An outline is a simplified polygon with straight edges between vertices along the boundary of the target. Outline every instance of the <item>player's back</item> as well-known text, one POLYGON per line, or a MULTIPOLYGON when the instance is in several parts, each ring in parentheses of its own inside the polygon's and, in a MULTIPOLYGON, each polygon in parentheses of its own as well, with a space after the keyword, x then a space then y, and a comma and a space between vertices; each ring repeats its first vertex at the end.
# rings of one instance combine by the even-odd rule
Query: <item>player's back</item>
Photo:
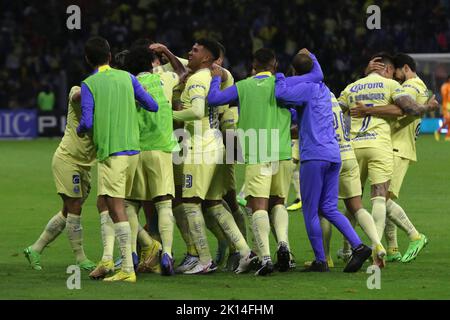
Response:
MULTIPOLYGON (((405 115, 405 116, 399 118, 392 123, 392 142, 394 154, 401 157, 414 161, 417 161, 415 142, 419 133, 421 120, 420 116, 405 115)), ((427 86, 418 76, 405 81, 402 85, 406 93, 410 95, 417 103, 424 105, 429 100, 427 86)))
MULTIPOLYGON (((245 160, 249 163, 259 163, 290 159, 292 153, 291 148, 291 138, 290 134, 291 114, 287 108, 280 108, 275 97, 275 76, 261 78, 251 77, 236 83, 239 99, 240 108, 239 113, 238 127, 240 135, 247 134, 250 138, 254 132, 257 140, 255 147, 251 145, 251 143, 247 137, 245 140, 245 160), (278 145, 274 146, 272 143, 274 129, 278 136, 278 145), (266 150, 260 149, 260 146, 265 146, 266 150)), ((241 144, 244 137, 240 136, 241 144)))
MULTIPOLYGON (((376 107, 394 103, 394 99, 405 94, 399 83, 391 79, 386 78, 376 73, 372 73, 367 76, 354 82, 346 87, 339 98, 339 103, 345 108, 355 108, 357 101, 369 107, 377 108, 376 107)), ((378 117, 367 116, 363 118, 356 118, 352 117, 350 133, 354 148, 362 148, 369 147, 380 148, 386 150, 392 150, 391 135, 391 130, 390 123, 385 119, 378 117)))
POLYGON ((71 88, 69 95, 66 125, 64 135, 56 151, 56 155, 71 163, 83 166, 90 166, 94 165, 96 156, 92 138, 87 135, 80 137, 77 134, 77 130, 81 117, 81 109, 80 104, 72 101, 73 95, 80 90, 81 87, 75 86, 71 88))
POLYGON ((331 99, 331 92, 324 82, 319 83, 307 83, 308 87, 311 92, 311 98, 305 106, 301 106, 297 108, 298 116, 300 155, 302 161, 313 160, 323 160, 337 163, 341 161, 339 146, 336 140, 336 135, 333 124, 333 115, 331 99))
POLYGON ((114 69, 108 66, 99 67, 99 71, 86 79, 82 82, 87 85, 94 99, 94 117, 93 138, 97 151, 97 158, 101 161, 105 159, 114 153, 129 150, 134 150, 139 151, 139 132, 138 117, 131 75, 125 71, 114 69))
POLYGON ((177 145, 176 139, 173 134, 173 124, 171 100, 173 88, 178 84, 178 78, 176 74, 171 72, 165 72, 161 74, 156 74, 146 72, 138 74, 137 79, 148 93, 154 98, 158 105, 158 112, 150 112, 138 107, 139 120, 140 144, 142 151, 159 150, 167 152, 172 152, 177 145), (170 99, 166 96, 169 95, 170 99))
POLYGON ((355 157, 353 149, 351 145, 351 141, 349 131, 349 127, 346 122, 344 114, 334 94, 331 91, 331 97, 333 116, 334 127, 336 134, 336 139, 339 145, 341 160, 353 159, 355 157))

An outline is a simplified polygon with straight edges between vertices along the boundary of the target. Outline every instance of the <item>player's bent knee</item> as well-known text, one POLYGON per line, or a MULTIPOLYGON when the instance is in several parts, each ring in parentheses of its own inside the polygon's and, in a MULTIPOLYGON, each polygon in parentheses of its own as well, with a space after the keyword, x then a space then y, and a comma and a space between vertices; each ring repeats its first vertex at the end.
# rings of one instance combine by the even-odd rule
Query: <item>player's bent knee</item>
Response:
POLYGON ((387 197, 388 193, 389 185, 389 181, 386 182, 377 184, 373 184, 371 187, 371 196, 372 198, 377 197, 387 197))

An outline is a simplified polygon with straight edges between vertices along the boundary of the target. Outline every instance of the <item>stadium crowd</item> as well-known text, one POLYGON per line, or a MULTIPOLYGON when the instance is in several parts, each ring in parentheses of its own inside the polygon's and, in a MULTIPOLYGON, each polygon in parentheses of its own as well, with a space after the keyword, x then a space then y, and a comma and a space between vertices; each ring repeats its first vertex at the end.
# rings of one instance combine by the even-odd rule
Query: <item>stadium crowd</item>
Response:
POLYGON ((56 108, 65 109, 68 89, 85 77, 89 69, 82 58, 84 41, 92 34, 99 34, 109 39, 113 54, 127 47, 136 39, 144 36, 166 44, 178 55, 185 56, 194 39, 205 37, 213 37, 224 43, 228 51, 225 63, 238 81, 248 75, 252 52, 262 47, 271 47, 279 54, 280 70, 285 71, 289 58, 299 46, 307 47, 316 52, 324 68, 327 82, 333 92, 340 92, 348 81, 359 77, 358 67, 362 67, 372 53, 369 48, 379 51, 384 48, 397 52, 448 52, 450 45, 449 23, 450 19, 450 2, 446 0, 434 0, 417 2, 403 1, 359 1, 345 0, 333 2, 301 0, 277 1, 276 7, 272 1, 186 0, 160 1, 156 0, 106 1, 95 0, 33 2, 20 0, 16 1, 2 1, 0 5, 0 108, 36 108, 38 95, 47 86, 56 94, 56 108), (365 25, 367 16, 364 9, 370 4, 378 4, 382 11, 382 28, 378 30, 368 30, 365 25), (71 30, 66 29, 67 7, 75 3, 81 7, 81 30, 71 30))

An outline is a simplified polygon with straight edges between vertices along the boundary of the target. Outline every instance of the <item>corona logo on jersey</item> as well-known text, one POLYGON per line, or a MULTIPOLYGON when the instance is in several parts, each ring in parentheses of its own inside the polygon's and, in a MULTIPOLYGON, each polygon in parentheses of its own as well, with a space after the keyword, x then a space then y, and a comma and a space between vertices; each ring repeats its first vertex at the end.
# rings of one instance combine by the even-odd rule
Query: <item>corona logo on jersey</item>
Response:
POLYGON ((373 89, 384 88, 384 86, 382 82, 375 82, 375 83, 357 84, 351 87, 350 91, 355 93, 366 89, 373 89))

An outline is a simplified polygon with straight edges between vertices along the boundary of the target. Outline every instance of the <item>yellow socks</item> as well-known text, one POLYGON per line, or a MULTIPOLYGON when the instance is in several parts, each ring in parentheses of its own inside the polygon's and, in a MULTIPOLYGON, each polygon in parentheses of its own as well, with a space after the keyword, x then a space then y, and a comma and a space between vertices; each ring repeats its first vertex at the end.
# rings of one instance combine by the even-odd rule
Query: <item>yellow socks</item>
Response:
POLYGON ((63 215, 61 211, 60 211, 50 219, 44 230, 36 242, 31 246, 34 251, 41 253, 46 246, 59 236, 59 235, 64 229, 66 225, 66 219, 63 215))
POLYGON ((217 220, 214 216, 210 211, 209 208, 205 214, 204 213, 204 218, 206 226, 213 234, 217 239, 220 242, 228 242, 225 234, 222 230, 217 220))
POLYGON ((162 243, 162 249, 163 253, 166 253, 172 256, 173 233, 174 219, 172 208, 172 200, 166 200, 164 201, 156 202, 155 206, 158 213, 158 227, 162 243))
POLYGON ((208 208, 207 213, 208 215, 212 215, 216 220, 220 227, 227 236, 231 242, 241 254, 241 255, 245 255, 249 253, 250 249, 247 244, 234 219, 232 215, 222 204, 219 204, 208 208))
POLYGON ((365 233, 369 238, 374 246, 379 245, 381 244, 377 229, 373 218, 367 210, 363 208, 361 208, 355 213, 355 217, 357 221, 365 233))
POLYGON ((103 252, 102 261, 108 261, 113 260, 113 256, 114 246, 115 235, 114 224, 110 216, 108 211, 104 211, 100 213, 101 227, 101 231, 103 246, 103 252))
POLYGON ((122 259, 122 265, 121 270, 126 273, 134 272, 132 256, 131 241, 131 230, 130 225, 128 221, 120 222, 114 224, 114 228, 116 237, 118 241, 122 259))
POLYGON ((393 200, 389 199, 386 204, 386 208, 387 216, 400 228, 407 233, 410 240, 413 241, 420 239, 420 235, 419 233, 411 222, 406 214, 402 208, 396 203, 393 200))
POLYGON ((384 233, 388 248, 388 252, 391 249, 397 249, 398 251, 397 232, 397 227, 391 219, 387 218, 386 221, 386 225, 384 233))
POLYGON ((140 208, 140 203, 135 201, 133 201, 125 200, 125 206, 129 224, 130 225, 131 235, 131 242, 132 252, 137 252, 137 236, 139 228, 138 212, 140 208))
POLYGON ((150 249, 150 248, 152 245, 154 240, 148 233, 141 225, 138 225, 138 229, 137 240, 139 243, 143 251, 150 249))
POLYGON ((258 248, 258 253, 260 258, 270 256, 269 236, 270 232, 270 224, 268 212, 264 210, 258 210, 253 213, 252 218, 252 226, 253 232, 258 248))
POLYGON ((386 216, 386 202, 385 197, 375 197, 371 199, 372 203, 372 214, 375 224, 380 241, 381 240, 384 233, 385 224, 386 216))
POLYGON ((289 243, 288 237, 289 217, 288 213, 284 205, 275 205, 272 209, 270 213, 270 220, 273 226, 276 236, 277 241, 278 243, 282 242, 289 243))
POLYGON ((77 263, 86 260, 86 256, 84 252, 83 245, 83 238, 81 222, 81 216, 76 214, 68 213, 66 221, 66 229, 70 244, 75 255, 77 263))
POLYGON ((187 203, 183 203, 184 210, 186 214, 189 226, 189 231, 199 255, 200 261, 203 265, 209 263, 212 259, 211 254, 209 248, 208 241, 206 233, 205 223, 201 208, 201 204, 187 203))
POLYGON ((179 229, 182 237, 185 243, 187 248, 187 252, 189 255, 198 256, 197 250, 196 250, 194 241, 193 240, 190 234, 188 221, 187 218, 184 208, 182 204, 180 204, 173 209, 173 212, 177 226, 179 229))
POLYGON ((332 232, 332 228, 331 224, 328 220, 321 216, 320 217, 320 223, 322 231, 323 244, 324 248, 325 255, 327 258, 330 257, 330 244, 332 232))

